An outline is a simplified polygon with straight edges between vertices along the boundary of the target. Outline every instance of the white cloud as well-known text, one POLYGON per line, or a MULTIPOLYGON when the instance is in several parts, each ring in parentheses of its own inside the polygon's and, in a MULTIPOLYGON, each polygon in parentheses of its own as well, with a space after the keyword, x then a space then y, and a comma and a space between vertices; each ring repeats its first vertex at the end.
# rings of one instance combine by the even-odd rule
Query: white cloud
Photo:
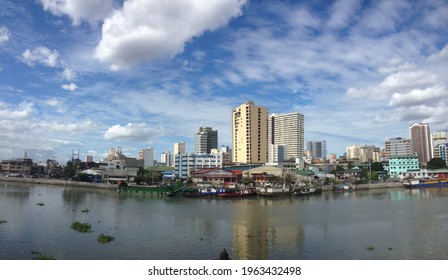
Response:
POLYGON ((71 69, 72 68, 65 68, 63 72, 62 73, 63 80, 64 79, 68 81, 72 81, 75 80, 77 76, 76 72, 71 69))
POLYGON ((55 67, 58 65, 60 53, 56 50, 51 50, 46 47, 42 46, 40 46, 35 48, 35 49, 31 51, 30 49, 25 50, 22 54, 22 62, 23 62, 29 66, 33 66, 37 63, 47 66, 51 67, 55 67))
POLYGON ((4 44, 9 41, 11 35, 7 27, 5 26, 0 26, 0 46, 4 44))
POLYGON ((123 3, 123 8, 114 12, 112 16, 105 19, 102 29, 102 37, 95 51, 94 57, 100 61, 109 65, 112 70, 118 70, 136 65, 146 60, 161 58, 170 58, 183 51, 185 44, 194 37, 202 35, 206 31, 212 31, 226 24, 232 18, 240 15, 246 0, 215 0, 205 1, 187 0, 162 2, 154 0, 128 0, 123 3))
POLYGON ((56 107, 60 106, 61 102, 61 101, 55 98, 51 98, 51 99, 44 100, 46 101, 43 103, 47 104, 47 105, 52 107, 56 107))
POLYGON ((151 127, 144 123, 128 123, 125 127, 117 124, 111 127, 104 133, 103 138, 107 140, 132 141, 143 141, 147 142, 151 140, 156 137, 162 136, 162 133, 160 129, 151 127))
POLYGON ((445 87, 441 86, 434 86, 423 89, 415 89, 409 92, 403 93, 394 93, 389 103, 390 106, 400 107, 401 106, 410 106, 422 104, 426 104, 430 102, 430 104, 436 103, 437 106, 437 101, 442 99, 448 97, 448 92, 445 87))
POLYGON ((74 25, 78 25, 82 21, 86 21, 90 23, 94 23, 102 20, 106 17, 112 12, 113 8, 113 0, 38 0, 43 6, 45 10, 50 12, 55 15, 59 16, 64 15, 68 15, 72 20, 74 25))
POLYGON ((69 91, 75 91, 78 87, 75 83, 71 83, 69 84, 64 84, 60 87, 62 87, 62 89, 69 91))

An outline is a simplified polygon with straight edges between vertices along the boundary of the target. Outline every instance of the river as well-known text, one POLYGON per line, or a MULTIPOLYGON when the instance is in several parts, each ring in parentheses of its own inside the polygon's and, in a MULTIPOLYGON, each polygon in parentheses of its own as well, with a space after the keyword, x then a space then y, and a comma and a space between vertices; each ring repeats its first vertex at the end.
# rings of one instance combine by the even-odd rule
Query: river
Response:
POLYGON ((112 190, 35 184, 0 182, 0 231, 0 260, 24 260, 35 259, 38 254, 56 259, 75 260, 209 260, 217 258, 222 249, 226 249, 232 260, 296 260, 300 259, 317 260, 369 260, 448 259, 448 189, 409 190, 401 188, 376 189, 347 192, 324 192, 320 195, 307 197, 293 197, 289 196, 273 198, 261 197, 238 199, 204 199, 180 197, 154 197, 141 194, 118 193, 112 190), (72 222, 90 223, 92 231, 88 233, 80 233, 71 228, 72 222), (101 233, 115 237, 112 242, 104 244, 96 240, 101 233))

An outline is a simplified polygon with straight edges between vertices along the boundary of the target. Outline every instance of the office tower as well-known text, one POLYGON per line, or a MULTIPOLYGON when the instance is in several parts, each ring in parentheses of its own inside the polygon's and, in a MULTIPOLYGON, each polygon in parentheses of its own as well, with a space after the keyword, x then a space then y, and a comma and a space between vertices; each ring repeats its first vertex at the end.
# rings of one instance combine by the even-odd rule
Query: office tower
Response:
POLYGON ((412 151, 416 154, 418 158, 420 163, 426 164, 432 157, 432 142, 431 140, 429 124, 425 123, 413 123, 409 128, 409 133, 411 141, 411 147, 412 151))
POLYGON ((139 151, 138 160, 143 160, 143 167, 145 168, 149 167, 154 166, 154 162, 153 149, 150 147, 147 148, 139 151))
POLYGON ((249 101, 232 110, 232 139, 233 161, 244 163, 266 163, 267 159, 268 133, 267 134, 268 110, 266 107, 256 106, 253 101, 249 101))
POLYGON ((395 137, 397 138, 390 138, 385 141, 385 157, 388 159, 393 156, 409 156, 412 154, 411 151, 411 140, 408 138, 395 137))
POLYGON ((174 155, 180 154, 182 153, 186 153, 186 146, 184 141, 180 141, 182 142, 175 143, 174 146, 174 155))
POLYGON ((198 131, 195 135, 195 147, 196 153, 201 154, 208 154, 210 153, 212 149, 217 149, 218 145, 218 132, 217 130, 213 130, 211 127, 207 127, 203 126, 204 127, 200 127, 198 131))
MULTIPOLYGON (((293 113, 281 114, 273 114, 269 117, 268 124, 268 137, 270 145, 284 145, 284 160, 300 158, 304 156, 304 116, 297 112, 293 113)), ((275 158, 270 158, 270 162, 271 160, 275 163, 275 158)), ((273 151, 278 151, 278 149, 273 149, 273 151)))

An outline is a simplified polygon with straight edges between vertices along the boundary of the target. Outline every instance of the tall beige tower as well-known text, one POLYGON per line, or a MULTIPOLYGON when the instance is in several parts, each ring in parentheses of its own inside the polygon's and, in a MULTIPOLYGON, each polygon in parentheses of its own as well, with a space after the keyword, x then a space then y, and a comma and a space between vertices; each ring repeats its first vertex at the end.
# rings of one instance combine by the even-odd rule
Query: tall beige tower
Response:
POLYGON ((232 141, 233 161, 237 162, 254 164, 265 163, 269 160, 267 158, 268 154, 268 135, 267 131, 268 127, 268 110, 266 107, 256 106, 253 101, 249 101, 232 110, 232 141))

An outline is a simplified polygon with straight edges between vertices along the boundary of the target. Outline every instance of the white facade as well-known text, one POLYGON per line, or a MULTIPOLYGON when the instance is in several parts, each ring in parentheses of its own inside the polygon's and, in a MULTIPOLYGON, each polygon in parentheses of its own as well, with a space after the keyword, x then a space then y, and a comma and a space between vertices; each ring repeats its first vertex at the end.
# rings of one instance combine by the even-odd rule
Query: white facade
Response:
POLYGON ((388 158, 395 156, 409 156, 412 154, 411 151, 411 140, 408 138, 395 137, 397 138, 389 138, 389 139, 385 141, 385 157, 388 158))
POLYGON ((175 143, 174 146, 174 155, 181 153, 186 153, 186 145, 184 141, 180 141, 182 142, 175 143))
MULTIPOLYGON (((285 152, 284 159, 290 159, 301 158, 304 154, 304 116, 296 111, 292 113, 282 114, 273 114, 268 117, 268 140, 269 146, 276 145, 285 145, 285 152)), ((275 162, 275 158, 269 158, 269 162, 275 162)), ((269 148, 270 151, 275 151, 277 148, 269 148)), ((270 153, 271 157, 275 155, 275 153, 270 153)))
POLYGON ((217 167, 222 168, 223 159, 222 156, 222 151, 217 153, 205 154, 198 154, 190 153, 192 154, 183 153, 175 155, 175 161, 174 159, 175 166, 175 170, 174 170, 176 177, 185 179, 189 177, 192 172, 202 169, 211 168, 217 167))
POLYGON ((164 166, 174 166, 173 161, 172 155, 170 151, 166 151, 161 154, 161 163, 164 164, 166 165, 164 166))
POLYGON ((138 159, 141 160, 143 160, 143 164, 144 168, 150 167, 154 166, 154 160, 153 149, 150 147, 147 148, 139 151, 139 155, 138 159))

